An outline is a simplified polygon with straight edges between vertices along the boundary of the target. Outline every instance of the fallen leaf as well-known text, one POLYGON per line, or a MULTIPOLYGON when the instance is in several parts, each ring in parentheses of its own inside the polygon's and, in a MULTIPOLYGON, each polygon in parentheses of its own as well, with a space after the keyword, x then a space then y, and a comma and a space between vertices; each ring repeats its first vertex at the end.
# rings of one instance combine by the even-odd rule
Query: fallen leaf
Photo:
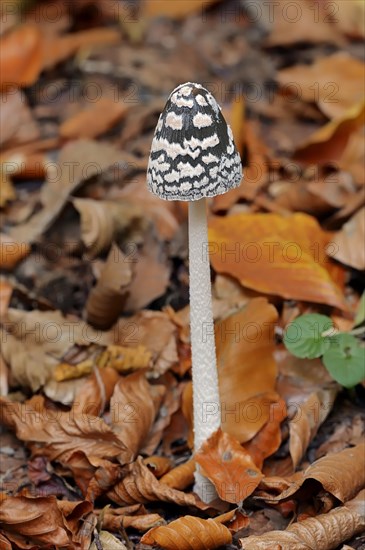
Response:
POLYGON ((24 242, 20 242, 8 235, 4 233, 0 233, 0 264, 2 268, 6 270, 10 270, 14 269, 16 265, 30 253, 30 246, 24 242))
POLYGON ((154 400, 152 392, 152 388, 147 381, 143 372, 137 372, 121 379, 115 387, 113 395, 110 404, 112 428, 114 432, 127 447, 135 457, 136 456, 148 434, 151 428, 160 404, 160 399, 154 400))
POLYGON ((332 120, 318 130, 303 144, 296 149, 293 158, 299 161, 312 164, 334 162, 341 156, 345 149, 352 133, 364 125, 365 107, 365 103, 361 102, 350 108, 339 117, 332 120))
POLYGON ((320 3, 314 6, 308 0, 299 4, 293 3, 288 3, 287 0, 277 0, 276 3, 267 3, 263 19, 270 31, 269 35, 265 41, 265 45, 269 47, 282 46, 288 46, 298 43, 307 43, 312 44, 325 43, 341 45, 344 42, 339 32, 331 24, 326 16, 320 3))
POLYGON ((331 55, 319 58, 311 65, 297 65, 278 71, 278 80, 281 87, 289 94, 299 95, 300 99, 307 102, 315 102, 329 119, 341 117, 356 104, 360 103, 363 97, 361 87, 365 77, 365 64, 361 61, 344 52, 338 52, 331 55))
POLYGON ((163 477, 166 473, 170 471, 172 466, 172 462, 169 458, 162 456, 154 455, 147 458, 143 459, 144 464, 151 470, 155 477, 159 479, 163 477))
POLYGON ((96 285, 91 291, 86 302, 86 320, 93 326, 104 330, 110 328, 117 320, 125 305, 128 294, 128 288, 132 278, 132 265, 116 244, 113 244, 96 285))
POLYGON ((28 86, 34 83, 37 79, 40 73, 42 65, 42 38, 40 30, 36 25, 28 24, 24 24, 12 29, 12 30, 1 37, 0 44, 0 49, 1 53, 0 58, 0 85, 2 88, 12 86, 28 86))
POLYGON ((8 367, 5 362, 1 353, 0 354, 0 396, 5 396, 8 394, 9 386, 9 371, 8 367))
POLYGON ((106 408, 109 404, 116 384, 120 378, 116 370, 109 367, 94 369, 94 371, 84 382, 78 391, 76 391, 72 407, 73 412, 83 415, 87 414, 95 416, 101 416, 106 408))
POLYGON ((217 272, 228 274, 238 279, 242 285, 269 294, 276 294, 285 298, 328 304, 343 309, 347 309, 342 292, 332 280, 325 266, 325 247, 331 237, 323 231, 316 220, 310 216, 299 213, 285 217, 275 214, 248 214, 244 213, 222 217, 211 218, 209 233, 209 247, 211 263, 217 272))
POLYGON ((57 501, 54 496, 33 498, 22 496, 6 496, 0 503, 0 521, 2 534, 14 544, 18 547, 24 549, 30 549, 36 546, 43 547, 50 545, 55 545, 60 548, 71 549, 73 548, 70 529, 69 530, 62 514, 57 505, 57 501))
POLYGON ((141 544, 158 545, 167 550, 211 550, 232 542, 232 536, 228 528, 212 519, 205 520, 194 516, 185 516, 171 522, 166 526, 156 527, 147 532, 141 539, 141 544))
POLYGON ((264 476, 256 466, 247 450, 241 446, 237 439, 219 429, 210 437, 194 455, 194 459, 202 467, 202 472, 214 485, 220 498, 226 502, 235 503, 243 502, 256 488, 264 476))
POLYGON ((189 0, 188 4, 185 2, 180 0, 176 0, 172 3, 168 0, 146 0, 143 7, 143 13, 144 17, 164 17, 169 18, 182 19, 191 14, 198 12, 202 13, 209 5, 217 2, 219 0, 209 0, 205 1, 201 0, 189 0))
POLYGON ((1 278, 0 281, 0 319, 4 319, 6 316, 10 302, 13 291, 13 287, 8 280, 1 278))
POLYGON ((348 221, 343 225, 342 229, 333 236, 331 243, 327 250, 328 255, 336 259, 336 260, 359 270, 365 270, 365 253, 363 245, 365 238, 365 208, 363 207, 348 221))
POLYGON ((333 12, 333 6, 325 3, 324 8, 328 14, 328 17, 332 19, 334 24, 341 32, 350 37, 356 39, 363 39, 365 36, 365 7, 362 0, 348 0, 345 2, 340 2, 335 5, 335 15, 333 12))
POLYGON ((99 544, 97 545, 94 540, 89 549, 90 550, 97 550, 101 547, 110 550, 128 550, 127 546, 118 538, 113 535, 105 530, 101 530, 98 534, 99 544))
POLYGON ((240 547, 245 550, 270 550, 274 549, 287 550, 332 550, 338 547, 342 543, 359 533, 363 532, 365 525, 365 516, 364 512, 365 496, 365 490, 362 490, 354 499, 346 503, 346 505, 338 507, 325 514, 321 514, 314 518, 309 518, 291 525, 284 531, 271 531, 260 536, 253 536, 239 539, 240 547))
POLYGON ((61 137, 66 139, 89 138, 94 138, 104 133, 115 125, 118 121, 122 120, 128 110, 128 106, 124 103, 120 101, 116 101, 106 98, 102 98, 92 104, 92 107, 77 113, 63 122, 60 126, 59 131, 61 137))
POLYGON ((324 421, 330 412, 334 403, 338 390, 335 386, 331 388, 320 390, 310 395, 304 403, 301 403, 293 418, 289 420, 289 450, 293 463, 294 470, 304 455, 310 443, 316 434, 320 426, 324 421))
POLYGON ((15 199, 16 197, 16 192, 13 185, 11 178, 9 177, 8 170, 9 163, 0 159, 0 209, 7 205, 7 203, 15 199))
POLYGON ((184 463, 174 468, 167 473, 161 477, 160 481, 166 485, 174 489, 183 490, 193 484, 194 480, 194 475, 196 468, 196 464, 194 460, 190 459, 184 463))
POLYGON ((127 467, 127 472, 125 476, 112 490, 108 492, 108 497, 119 505, 128 505, 138 503, 147 503, 156 501, 169 502, 182 506, 192 506, 205 509, 207 505, 203 505, 196 495, 192 493, 186 493, 172 488, 157 480, 154 475, 143 462, 140 456, 136 461, 127 467))
POLYGON ((126 528, 132 528, 142 532, 144 532, 154 527, 165 524, 165 520, 157 513, 145 513, 142 505, 135 505, 119 508, 108 508, 104 511, 102 511, 102 515, 103 519, 102 522, 104 529, 112 531, 119 532, 121 527, 126 528), (132 516, 134 509, 132 508, 136 508, 136 514, 132 516))
MULTIPOLYGON (((0 94, 1 108, 2 114, 0 124, 0 143, 2 147, 13 147, 20 144, 37 140, 40 136, 40 130, 28 105, 27 99, 23 92, 15 88, 8 87, 8 89, 0 94)), ((13 166, 9 164, 8 173, 13 166)), ((17 161, 12 160, 16 167, 17 161)), ((10 156, 5 151, 4 156, 10 156)))
MULTIPOLYGON (((87 253, 88 257, 93 258, 105 250, 109 248, 113 241, 131 226, 140 224, 143 214, 142 209, 136 204, 126 201, 122 202, 108 201, 99 201, 91 199, 78 199, 73 199, 73 204, 80 214, 81 218, 81 233, 82 239, 87 249, 87 253)), ((137 246, 133 241, 127 244, 126 263, 133 264, 136 260, 137 246)))
POLYGON ((151 353, 147 350, 145 346, 141 345, 135 347, 117 346, 112 345, 107 347, 96 360, 96 362, 101 368, 110 367, 121 373, 132 370, 146 368, 151 365, 151 353))

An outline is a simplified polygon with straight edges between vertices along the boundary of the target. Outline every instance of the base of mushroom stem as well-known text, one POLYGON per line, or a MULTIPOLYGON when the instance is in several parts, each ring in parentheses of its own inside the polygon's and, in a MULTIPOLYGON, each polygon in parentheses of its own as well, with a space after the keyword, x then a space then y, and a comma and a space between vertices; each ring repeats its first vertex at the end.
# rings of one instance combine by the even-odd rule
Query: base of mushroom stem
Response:
POLYGON ((211 481, 201 474, 199 464, 196 467, 195 475, 194 473, 195 482, 193 490, 205 504, 210 504, 215 501, 219 498, 215 488, 211 481))

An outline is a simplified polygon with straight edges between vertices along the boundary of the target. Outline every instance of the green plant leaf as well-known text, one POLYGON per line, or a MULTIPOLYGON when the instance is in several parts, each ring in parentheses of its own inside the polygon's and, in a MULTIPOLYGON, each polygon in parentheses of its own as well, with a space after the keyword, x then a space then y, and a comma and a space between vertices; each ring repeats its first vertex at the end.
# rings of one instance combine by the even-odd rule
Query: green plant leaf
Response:
POLYGON ((345 387, 353 387, 358 383, 365 379, 365 348, 361 347, 358 340, 352 334, 340 333, 335 336, 337 337, 332 338, 330 348, 323 354, 323 363, 333 378, 338 382, 345 387))
POLYGON ((355 327, 364 323, 365 319, 365 293, 364 291, 360 300, 354 324, 355 327))
POLYGON ((286 327, 284 338, 284 344, 291 353, 297 357, 302 358, 316 358, 321 356, 330 346, 330 340, 331 332, 335 330, 332 321, 328 316, 317 314, 307 314, 297 318, 286 327))

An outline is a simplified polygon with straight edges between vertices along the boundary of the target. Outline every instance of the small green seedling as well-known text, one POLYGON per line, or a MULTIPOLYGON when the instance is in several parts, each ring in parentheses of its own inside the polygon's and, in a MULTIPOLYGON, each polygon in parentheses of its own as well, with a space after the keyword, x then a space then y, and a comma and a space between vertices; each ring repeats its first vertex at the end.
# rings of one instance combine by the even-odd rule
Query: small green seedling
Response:
MULTIPOLYGON (((323 362, 333 379, 346 388, 351 388, 365 379, 365 345, 359 337, 365 333, 365 328, 355 329, 349 333, 339 332, 335 327, 332 320, 328 316, 317 314, 307 314, 299 317, 289 324, 285 331, 284 338, 284 345, 295 357, 311 359, 321 357, 323 362)), ((356 319, 356 324, 362 323, 361 314, 356 319)))

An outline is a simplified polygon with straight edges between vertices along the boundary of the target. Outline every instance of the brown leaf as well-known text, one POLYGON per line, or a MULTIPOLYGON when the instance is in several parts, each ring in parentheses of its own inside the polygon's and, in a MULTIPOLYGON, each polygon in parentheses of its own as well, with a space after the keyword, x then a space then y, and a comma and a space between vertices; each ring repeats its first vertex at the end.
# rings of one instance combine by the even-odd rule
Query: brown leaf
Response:
POLYGON ((118 101, 114 101, 108 98, 101 98, 89 108, 77 113, 66 120, 62 123, 59 129, 60 136, 67 139, 88 138, 94 138, 107 131, 112 127, 126 115, 128 107, 124 102, 118 101))
POLYGON ((63 516, 57 505, 57 501, 54 496, 34 498, 30 498, 23 496, 8 496, 0 502, 0 517, 1 531, 9 540, 20 548, 25 549, 32 549, 36 545, 39 547, 45 547, 49 545, 55 545, 60 548, 66 548, 71 550, 74 547, 72 543, 70 530, 66 527, 63 516))
POLYGON ((8 235, 4 233, 0 233, 0 264, 3 269, 7 270, 11 270, 23 259, 29 254, 30 250, 30 246, 24 242, 20 242, 8 235))
MULTIPOLYGON (((40 135, 40 130, 28 105, 26 97, 23 93, 15 88, 9 88, 0 94, 1 108, 2 114, 0 124, 0 144, 4 147, 11 147, 31 141, 37 140, 40 135)), ((9 162, 8 171, 12 170, 16 171, 18 162, 14 158, 9 162)), ((4 152, 4 157, 12 157, 6 152, 4 152)))
POLYGON ((108 366, 120 373, 124 373, 127 371, 150 367, 151 363, 151 353, 142 345, 134 347, 118 346, 110 345, 106 349, 96 360, 96 362, 100 367, 104 368, 108 366))
POLYGON ((347 222, 343 226, 341 230, 335 234, 331 242, 331 246, 328 247, 327 253, 338 261, 350 266, 361 271, 365 269, 365 251, 363 246, 365 238, 365 208, 363 207, 347 222))
POLYGON ((189 493, 185 493, 170 487, 159 481, 143 462, 142 458, 138 457, 134 463, 126 467, 127 474, 108 494, 109 498, 120 505, 128 505, 138 503, 146 503, 158 501, 169 502, 182 506, 193 506, 204 509, 207 505, 203 505, 196 495, 189 493))
POLYGON ((121 379, 115 387, 113 395, 110 402, 112 428, 114 432, 135 457, 136 456, 149 433, 160 405, 160 399, 154 400, 152 390, 157 388, 157 386, 152 387, 146 380, 144 372, 139 371, 121 379))
POLYGON ((363 96, 361 88, 365 78, 365 64, 344 52, 338 52, 328 56, 320 57, 311 65, 296 65, 277 72, 279 83, 289 94, 292 86, 293 94, 299 94, 302 100, 310 103, 316 102, 322 111, 329 118, 338 118, 345 114, 352 106, 361 102, 363 96))
POLYGON ((253 536, 239 539, 240 547, 245 550, 311 550, 315 548, 317 550, 333 550, 338 547, 341 543, 362 532, 365 527, 365 516, 364 512, 365 498, 365 490, 363 490, 352 500, 347 502, 345 506, 338 507, 325 514, 318 515, 316 518, 310 518, 293 524, 284 531, 271 531, 260 536, 253 536))
POLYGON ((151 470, 155 477, 159 479, 163 477, 166 473, 170 471, 172 466, 172 462, 169 458, 156 455, 154 455, 147 458, 143 459, 144 464, 151 470))
POLYGON ((202 13, 202 10, 207 8, 210 4, 216 3, 219 0, 210 0, 206 1, 200 0, 189 0, 188 4, 182 0, 176 0, 172 3, 168 0, 146 0, 143 7, 144 7, 143 14, 146 17, 164 17, 180 19, 184 18, 190 14, 198 12, 202 13))
POLYGON ((94 372, 87 378, 76 393, 72 407, 73 412, 84 415, 86 414, 96 416, 100 416, 108 405, 112 396, 116 384, 120 378, 116 370, 109 367, 103 368, 95 368, 94 372))
POLYGON ((315 132, 306 142, 296 149, 293 158, 299 161, 312 164, 334 162, 341 156, 345 149, 352 134, 364 125, 365 109, 365 102, 361 102, 356 104, 346 111, 339 117, 332 120, 315 132))
POLYGON ((42 38, 40 30, 36 25, 25 24, 13 29, 1 37, 0 44, 0 87, 19 86, 28 86, 34 83, 37 79, 41 70, 42 62, 42 38))
POLYGON ((331 410, 338 392, 338 389, 335 385, 328 388, 320 389, 316 392, 314 392, 302 403, 299 406, 293 417, 289 421, 289 450, 293 463, 293 468, 295 470, 321 425, 327 417, 331 410))
POLYGON ((154 527, 165 524, 165 520, 157 513, 144 513, 143 509, 140 505, 136 505, 137 509, 136 515, 131 515, 133 510, 128 511, 133 507, 109 508, 102 514, 103 518, 102 524, 104 529, 117 532, 123 527, 124 529, 131 528, 135 529, 141 532, 144 532, 154 527), (141 507, 142 511, 138 511, 141 507))
MULTIPOLYGON (((273 479, 273 486, 282 491, 276 497, 265 497, 265 500, 272 502, 295 497, 294 496, 304 483, 310 486, 310 480, 316 480, 321 484, 323 489, 335 497, 343 503, 352 498, 365 486, 365 443, 328 455, 316 461, 312 464, 303 472, 298 472, 286 481, 284 480, 284 486, 283 491, 278 485, 278 481, 273 479)), ((269 483, 269 478, 265 478, 264 483, 269 483)))
POLYGON ((0 279, 0 319, 5 319, 6 317, 9 305, 13 291, 13 287, 11 283, 5 279, 0 279))
POLYGON ((33 456, 43 455, 51 461, 56 460, 64 463, 76 450, 82 450, 90 456, 110 459, 119 457, 121 462, 128 462, 131 458, 131 454, 108 425, 100 418, 86 414, 82 415, 72 412, 65 412, 58 410, 51 410, 46 408, 44 398, 38 395, 23 403, 15 403, 4 398, 0 398, 2 422, 16 432, 18 438, 29 443, 33 456))
POLYGON ((318 223, 313 217, 300 213, 285 217, 275 214, 248 214, 244 213, 223 217, 213 217, 210 222, 209 238, 212 264, 216 272, 228 274, 238 279, 243 285, 261 292, 278 295, 288 299, 294 299, 328 304, 347 310, 342 292, 332 280, 326 268, 324 249, 330 238, 320 227, 318 223))
POLYGON ((161 482, 167 485, 172 488, 180 490, 183 490, 194 483, 194 475, 196 467, 196 464, 194 460, 191 459, 186 462, 174 468, 160 479, 161 482))
POLYGON ((256 488, 264 476, 256 466, 248 452, 240 444, 235 438, 219 429, 210 437, 194 455, 194 459, 202 467, 202 472, 214 485, 220 498, 225 501, 232 503, 237 503, 246 499, 256 488))
POLYGON ((115 243, 111 248, 107 259, 102 269, 97 283, 90 293, 87 300, 86 305, 87 320, 91 325, 101 329, 107 329, 111 327, 118 318, 124 307, 128 293, 128 287, 132 279, 132 264, 115 243))
POLYGON ((228 528, 212 519, 205 520, 194 516, 184 516, 170 523, 166 526, 156 527, 147 532, 141 539, 141 544, 158 545, 167 550, 211 550, 232 542, 232 536, 228 528))
MULTIPOLYGON (((81 233, 82 239, 87 249, 87 253, 88 257, 92 258, 96 256, 101 252, 109 248, 112 243, 120 234, 128 229, 130 225, 139 224, 143 216, 142 209, 136 204, 127 201, 121 202, 117 201, 99 201, 91 199, 80 199, 78 198, 73 200, 73 204, 80 214, 81 218, 81 233)), ((134 243, 130 243, 130 249, 127 253, 126 262, 131 264, 136 261, 136 254, 137 248, 134 243)))

